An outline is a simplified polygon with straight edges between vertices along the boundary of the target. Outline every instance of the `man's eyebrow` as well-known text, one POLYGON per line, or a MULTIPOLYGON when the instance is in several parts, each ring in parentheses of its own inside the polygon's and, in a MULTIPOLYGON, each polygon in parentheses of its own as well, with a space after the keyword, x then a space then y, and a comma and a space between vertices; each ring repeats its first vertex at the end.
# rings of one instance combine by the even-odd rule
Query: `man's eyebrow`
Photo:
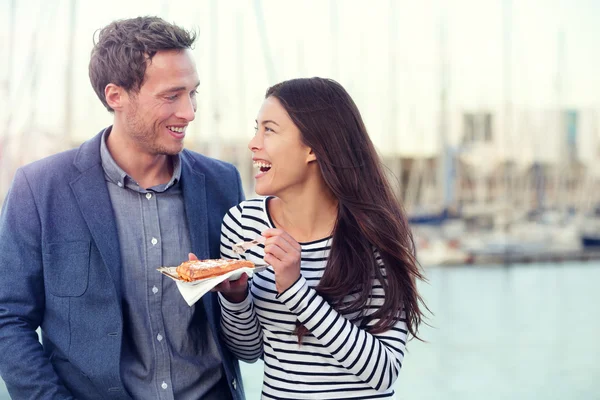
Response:
MULTIPOLYGON (((160 92, 159 94, 163 94, 167 93, 184 91, 188 89, 187 88, 186 86, 177 86, 179 87, 174 87, 166 89, 160 92)), ((199 87, 200 83, 199 81, 194 87, 193 90, 195 90, 199 87)))
MULTIPOLYGON (((268 123, 272 123, 278 126, 279 126, 279 124, 272 120, 265 120, 261 122, 262 125, 266 125, 268 123)), ((259 121, 255 120, 256 124, 258 124, 258 122, 259 121)))

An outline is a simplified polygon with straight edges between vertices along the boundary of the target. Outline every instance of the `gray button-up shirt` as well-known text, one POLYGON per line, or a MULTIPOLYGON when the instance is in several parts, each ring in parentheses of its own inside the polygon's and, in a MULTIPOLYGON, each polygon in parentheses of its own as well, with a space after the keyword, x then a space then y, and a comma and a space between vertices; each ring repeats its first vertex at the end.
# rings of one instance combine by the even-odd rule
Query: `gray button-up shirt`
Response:
POLYGON ((110 133, 110 128, 104 132, 101 145, 101 158, 110 197, 115 214, 118 231, 122 265, 122 298, 124 325, 121 364, 121 374, 125 387, 134 399, 184 400, 191 399, 231 399, 221 364, 221 358, 206 319, 205 312, 200 302, 197 306, 190 307, 185 303, 174 282, 157 271, 159 266, 175 266, 187 259, 191 246, 180 181, 182 167, 179 156, 173 157, 174 173, 169 183, 143 189, 118 166, 110 154, 106 145, 106 139, 110 133))

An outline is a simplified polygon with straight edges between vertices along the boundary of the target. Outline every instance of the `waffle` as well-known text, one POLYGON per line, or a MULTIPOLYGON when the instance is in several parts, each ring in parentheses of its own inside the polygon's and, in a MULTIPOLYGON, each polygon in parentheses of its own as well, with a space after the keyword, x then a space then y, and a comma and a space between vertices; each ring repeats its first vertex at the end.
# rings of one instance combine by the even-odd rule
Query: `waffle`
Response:
POLYGON ((176 268, 177 273, 181 279, 188 281, 192 281, 214 277, 244 267, 254 268, 255 266, 253 262, 245 260, 212 259, 207 259, 205 260, 201 260, 185 261, 176 268))

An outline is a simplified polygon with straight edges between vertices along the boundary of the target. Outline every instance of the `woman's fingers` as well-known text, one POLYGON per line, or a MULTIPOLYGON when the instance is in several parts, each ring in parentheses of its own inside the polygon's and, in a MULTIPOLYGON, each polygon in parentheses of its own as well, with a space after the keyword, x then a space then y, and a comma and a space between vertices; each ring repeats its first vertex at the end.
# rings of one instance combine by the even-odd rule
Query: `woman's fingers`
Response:
POLYGON ((288 268, 293 266, 298 270, 301 258, 301 247, 288 233, 280 229, 268 229, 261 234, 266 238, 264 250, 265 254, 264 261, 269 264, 274 266, 274 268, 288 268))
POLYGON ((248 288, 248 275, 244 272, 240 277, 240 278, 234 281, 225 280, 211 290, 214 291, 221 292, 225 298, 229 301, 234 302, 239 302, 243 301, 246 297, 248 288))
POLYGON ((276 244, 267 244, 269 245, 265 245, 265 254, 269 254, 273 256, 277 259, 280 260, 284 260, 289 253, 278 245, 276 244))
POLYGON ((243 288, 245 289, 248 284, 248 280, 249 278, 247 274, 243 272, 239 279, 232 281, 227 281, 232 289, 236 289, 243 288))
POLYGON ((276 264, 281 261, 271 254, 269 253, 265 253, 265 255, 263 259, 266 264, 273 266, 274 270, 276 268, 276 264))
POLYGON ((300 245, 290 236, 286 233, 280 230, 273 230, 278 231, 275 235, 269 236, 265 242, 265 253, 270 253, 274 255, 277 259, 283 260, 286 255, 290 255, 295 258, 300 254, 301 250, 300 245))
POLYGON ((231 288, 230 282, 227 280, 225 280, 213 288, 211 291, 220 292, 224 292, 222 293, 229 292, 230 290, 230 286, 231 288))
POLYGON ((215 291, 220 291, 225 292, 245 290, 248 283, 248 275, 243 272, 239 279, 231 281, 226 279, 226 280, 222 282, 213 289, 215 291))
POLYGON ((295 249, 300 250, 300 246, 297 241, 286 232, 280 229, 268 229, 264 231, 263 230, 262 235, 268 240, 265 240, 265 245, 271 243, 279 242, 276 239, 284 240, 280 243, 280 247, 285 248, 289 246, 295 249))

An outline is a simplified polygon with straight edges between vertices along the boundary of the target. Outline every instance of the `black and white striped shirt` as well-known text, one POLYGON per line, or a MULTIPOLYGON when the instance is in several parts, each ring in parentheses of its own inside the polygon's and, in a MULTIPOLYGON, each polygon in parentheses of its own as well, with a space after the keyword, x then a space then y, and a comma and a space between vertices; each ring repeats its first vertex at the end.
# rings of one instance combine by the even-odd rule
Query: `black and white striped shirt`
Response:
MULTIPOLYGON (((221 323, 226 342, 234 354, 243 361, 252 362, 263 356, 264 362, 263 399, 394 399, 393 386, 401 369, 407 336, 406 321, 402 318, 391 330, 378 334, 371 334, 359 327, 361 322, 357 315, 342 314, 334 310, 314 289, 323 274, 330 248, 331 237, 302 244, 301 277, 283 293, 277 294, 272 268, 255 274, 250 281, 249 295, 242 303, 231 303, 219 295, 222 311, 221 323), (295 333, 297 319, 309 330, 299 346, 295 333)), ((275 227, 266 209, 267 197, 245 201, 229 210, 223 221, 221 235, 221 253, 224 258, 240 258, 232 250, 232 244, 258 237, 264 230, 275 227)), ((374 313, 383 302, 384 292, 379 282, 374 282, 366 314, 374 313)), ((247 251, 242 257, 263 265, 264 246, 260 245, 247 251)), ((351 292, 344 301, 351 300, 351 292)))

